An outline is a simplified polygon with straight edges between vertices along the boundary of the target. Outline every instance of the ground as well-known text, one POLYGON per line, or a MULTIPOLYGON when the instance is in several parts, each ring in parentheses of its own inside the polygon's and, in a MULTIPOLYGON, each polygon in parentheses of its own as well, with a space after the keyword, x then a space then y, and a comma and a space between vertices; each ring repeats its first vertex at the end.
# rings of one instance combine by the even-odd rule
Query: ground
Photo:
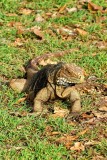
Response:
MULTIPOLYGON (((34 0, 30 1, 12 0, 1 0, 0 5, 1 10, 0 15, 0 100, 1 107, 0 112, 0 144, 1 148, 0 153, 0 159, 23 160, 21 159, 40 160, 50 160, 48 159, 57 160, 64 159, 71 160, 75 159, 82 160, 89 160, 106 159, 107 153, 107 134, 106 121, 107 123, 106 109, 107 105, 105 104, 107 100, 105 91, 107 88, 107 19, 107 4, 106 0, 95 0, 92 3, 80 0, 79 1, 59 0, 38 1, 34 0), (55 61, 63 61, 71 63, 72 62, 77 64, 83 68, 85 72, 86 78, 93 77, 97 79, 98 86, 100 85, 98 94, 98 90, 91 94, 89 92, 81 95, 82 104, 82 110, 80 120, 67 122, 65 118, 61 117, 61 108, 66 108, 67 104, 63 102, 56 101, 54 105, 58 109, 59 117, 51 114, 44 117, 37 117, 28 115, 32 107, 27 104, 23 97, 26 97, 25 93, 18 94, 11 89, 7 84, 7 82, 14 78, 24 77, 24 66, 28 60, 44 53, 53 53, 59 51, 65 51, 70 49, 74 49, 72 52, 54 60, 55 61), (98 112, 99 106, 103 113, 98 112), (104 89, 102 90, 102 85, 104 89)), ((54 103, 50 103, 47 105, 52 105, 54 103)))

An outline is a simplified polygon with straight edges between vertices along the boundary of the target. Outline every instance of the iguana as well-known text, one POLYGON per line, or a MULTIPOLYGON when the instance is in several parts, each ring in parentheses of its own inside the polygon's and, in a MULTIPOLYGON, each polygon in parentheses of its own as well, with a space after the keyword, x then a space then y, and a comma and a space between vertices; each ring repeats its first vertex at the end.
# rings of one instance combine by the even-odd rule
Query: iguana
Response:
POLYGON ((75 84, 78 84, 84 82, 84 73, 83 69, 72 63, 72 64, 65 63, 61 62, 60 62, 56 64, 51 64, 44 66, 41 70, 37 71, 31 66, 27 68, 27 79, 20 79, 12 80, 10 83, 11 88, 15 89, 13 90, 17 89, 22 92, 22 91, 26 91, 28 94, 30 99, 34 101, 33 111, 37 113, 37 115, 41 114, 43 110, 43 105, 44 103, 50 101, 48 100, 63 99, 69 99, 70 103, 70 105, 69 109, 70 113, 80 112, 81 108, 80 96, 76 89, 75 88, 75 84))

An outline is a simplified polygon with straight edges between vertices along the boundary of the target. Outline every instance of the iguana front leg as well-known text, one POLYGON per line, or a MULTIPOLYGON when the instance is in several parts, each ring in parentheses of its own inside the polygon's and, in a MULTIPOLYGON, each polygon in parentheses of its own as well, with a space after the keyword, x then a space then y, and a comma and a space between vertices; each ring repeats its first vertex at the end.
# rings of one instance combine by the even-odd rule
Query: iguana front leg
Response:
POLYGON ((33 111, 37 113, 36 114, 40 115, 43 111, 44 113, 43 108, 43 103, 47 102, 50 98, 51 93, 46 87, 44 88, 39 91, 34 99, 34 104, 33 111))
POLYGON ((70 107, 70 113, 76 113, 81 111, 81 107, 80 96, 76 89, 74 88, 76 87, 69 87, 65 89, 62 95, 62 97, 67 98, 65 97, 69 98, 71 104, 70 107))

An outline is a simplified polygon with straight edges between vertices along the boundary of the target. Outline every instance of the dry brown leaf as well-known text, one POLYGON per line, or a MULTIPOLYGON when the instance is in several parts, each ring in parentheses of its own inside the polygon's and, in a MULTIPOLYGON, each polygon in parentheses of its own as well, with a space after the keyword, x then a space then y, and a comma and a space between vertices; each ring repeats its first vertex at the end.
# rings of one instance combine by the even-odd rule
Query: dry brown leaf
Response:
POLYGON ((95 12, 99 11, 103 13, 107 13, 107 9, 103 10, 103 7, 97 5, 92 2, 88 2, 88 10, 89 10, 93 13, 97 13, 95 12))
POLYGON ((3 22, 0 22, 0 26, 3 26, 3 22))
POLYGON ((65 4, 65 5, 59 8, 59 13, 63 12, 66 8, 67 4, 65 4))
POLYGON ((59 107, 54 107, 54 114, 51 115, 51 117, 55 118, 60 117, 64 117, 69 113, 68 109, 63 109, 59 107))
POLYGON ((93 11, 101 11, 103 8, 102 7, 95 4, 91 2, 88 2, 88 10, 93 11))
POLYGON ((103 96, 97 104, 98 107, 99 105, 99 110, 102 111, 107 111, 107 96, 104 96, 104 98, 103 96))
POLYGON ((96 43, 96 46, 100 49, 105 49, 103 50, 107 49, 107 42, 101 41, 100 41, 96 43))
POLYGON ((97 17, 96 15, 96 23, 100 23, 106 20, 107 18, 106 16, 98 17, 100 16, 97 17))
POLYGON ((23 113, 17 112, 10 112, 10 115, 18 117, 24 117, 28 115, 30 115, 26 112, 21 112, 23 113))
POLYGON ((91 113, 86 113, 88 112, 84 113, 80 116, 82 116, 82 118, 88 119, 86 118, 90 118, 90 119, 94 117, 95 116, 91 113))
POLYGON ((17 146, 9 146, 11 147, 8 146, 9 149, 7 150, 10 151, 13 149, 18 150, 16 151, 24 149, 24 147, 19 147, 21 146, 17 147, 19 146, 15 147, 17 146))
POLYGON ((107 118, 107 113, 100 112, 94 111, 93 113, 95 117, 100 118, 107 118))
POLYGON ((64 144, 65 145, 69 143, 71 146, 72 142, 72 141, 76 140, 78 137, 79 136, 75 136, 65 135, 61 137, 56 140, 56 143, 59 144, 64 144))
POLYGON ((17 14, 15 13, 7 13, 6 16, 11 16, 9 17, 13 16, 17 16, 17 14))
POLYGON ((51 12, 47 12, 46 14, 45 12, 46 16, 47 16, 51 17, 52 15, 52 13, 51 12))
POLYGON ((29 9, 23 8, 21 8, 19 12, 20 13, 24 15, 28 15, 32 13, 33 11, 29 9))
POLYGON ((107 83, 106 83, 104 84, 103 84, 105 89, 107 89, 107 83))
POLYGON ((68 124, 72 126, 76 126, 76 122, 74 121, 69 121, 68 124))
POLYGON ((20 27, 18 28, 17 29, 17 34, 20 35, 18 34, 22 35, 24 33, 25 29, 21 27, 20 27))
POLYGON ((76 30, 78 34, 82 36, 85 36, 89 33, 79 28, 76 29, 76 30))
POLYGON ((107 160, 107 158, 104 158, 104 157, 100 155, 97 155, 93 157, 92 160, 107 160))
POLYGON ((87 141, 89 142, 85 142, 84 146, 92 146, 100 143, 97 141, 87 141))
POLYGON ((77 151, 84 151, 85 149, 84 145, 80 142, 75 142, 74 146, 70 148, 70 150, 77 151))
POLYGON ((15 28, 19 27, 22 27, 22 23, 20 22, 18 22, 12 21, 8 23, 7 26, 12 27, 17 27, 15 28))
POLYGON ((23 34, 25 30, 26 31, 27 30, 23 27, 21 22, 16 22, 12 21, 8 23, 7 26, 11 27, 15 27, 17 30, 17 34, 23 34))
POLYGON ((65 9, 69 12, 67 13, 77 12, 77 8, 75 7, 71 8, 67 8, 65 9))
MULTIPOLYGON (((107 106, 102 106, 104 107, 101 107, 97 110, 102 111, 103 111, 107 112, 107 106)), ((106 105, 107 105, 107 104, 106 103, 106 105)))
POLYGON ((19 130, 25 127, 23 126, 25 125, 18 125, 16 128, 19 130))
POLYGON ((84 135, 89 129, 87 127, 86 129, 78 133, 79 136, 84 135))
POLYGON ((27 97, 22 97, 24 98, 20 98, 17 102, 18 103, 24 102, 25 101, 27 97))
POLYGON ((16 38, 15 43, 14 41, 13 46, 22 46, 23 44, 22 40, 20 38, 16 38))
POLYGON ((44 17, 43 19, 42 16, 39 14, 37 14, 35 18, 35 21, 38 22, 43 22, 44 21, 44 17))
POLYGON ((52 132, 49 134, 50 136, 62 134, 59 132, 55 131, 53 132, 52 132))
MULTIPOLYGON (((76 32, 72 29, 67 28, 63 27, 59 29, 59 33, 62 35, 67 35, 72 36, 76 35, 76 32)), ((57 29, 57 31, 58 31, 58 30, 57 29)))
POLYGON ((53 131, 53 127, 51 126, 49 126, 47 125, 43 133, 43 135, 51 135, 52 131, 53 131))
POLYGON ((43 37, 43 33, 40 29, 36 28, 32 28, 34 29, 31 29, 36 36, 41 40, 43 40, 44 36, 43 37))

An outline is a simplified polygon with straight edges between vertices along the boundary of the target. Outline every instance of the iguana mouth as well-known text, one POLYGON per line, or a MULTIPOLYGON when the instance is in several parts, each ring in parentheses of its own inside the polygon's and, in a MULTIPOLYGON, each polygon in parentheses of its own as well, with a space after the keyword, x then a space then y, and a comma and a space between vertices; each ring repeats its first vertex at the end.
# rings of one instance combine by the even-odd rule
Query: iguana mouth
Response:
POLYGON ((57 85, 66 86, 70 86, 74 85, 74 82, 72 82, 66 79, 66 78, 61 77, 56 79, 58 80, 56 81, 57 85))

